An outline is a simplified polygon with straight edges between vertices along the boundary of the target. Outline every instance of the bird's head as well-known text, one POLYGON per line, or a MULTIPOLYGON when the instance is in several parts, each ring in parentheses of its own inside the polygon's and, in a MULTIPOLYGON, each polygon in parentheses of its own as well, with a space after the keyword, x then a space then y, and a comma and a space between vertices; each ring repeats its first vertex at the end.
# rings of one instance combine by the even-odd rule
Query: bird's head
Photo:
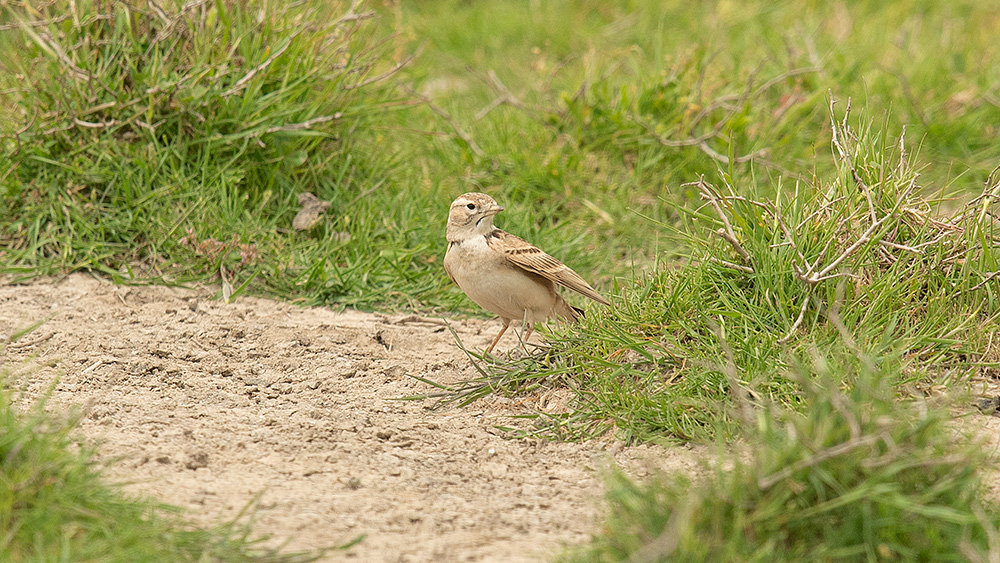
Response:
POLYGON ((464 194, 455 199, 450 208, 447 226, 447 240, 452 241, 460 240, 478 235, 484 236, 494 230, 493 218, 496 214, 504 210, 493 198, 486 194, 473 192, 464 194))

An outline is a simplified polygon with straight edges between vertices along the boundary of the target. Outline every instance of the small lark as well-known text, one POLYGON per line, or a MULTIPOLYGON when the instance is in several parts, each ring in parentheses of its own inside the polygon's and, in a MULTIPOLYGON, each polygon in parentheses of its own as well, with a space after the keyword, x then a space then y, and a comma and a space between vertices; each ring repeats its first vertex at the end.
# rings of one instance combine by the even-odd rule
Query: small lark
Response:
POLYGON ((484 193, 465 193, 451 204, 446 232, 449 245, 444 261, 444 266, 451 279, 476 303, 499 316, 504 326, 485 352, 490 353, 513 321, 523 321, 527 329, 522 341, 527 342, 536 323, 554 315, 573 321, 582 316, 582 310, 570 306, 555 289, 557 283, 605 305, 610 304, 575 272, 553 257, 522 239, 496 228, 493 223, 493 217, 505 209, 484 193))

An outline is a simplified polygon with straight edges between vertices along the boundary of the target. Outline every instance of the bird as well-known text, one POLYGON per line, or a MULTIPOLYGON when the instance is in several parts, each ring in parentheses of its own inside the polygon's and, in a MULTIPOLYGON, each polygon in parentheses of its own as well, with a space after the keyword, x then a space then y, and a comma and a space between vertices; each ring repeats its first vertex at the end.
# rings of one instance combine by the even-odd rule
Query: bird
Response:
POLYGON ((485 309, 499 316, 503 326, 485 352, 489 355, 514 320, 523 321, 525 328, 523 343, 528 341, 535 324, 555 315, 571 321, 579 319, 584 311, 567 303, 556 289, 557 284, 577 292, 605 306, 611 304, 578 274, 557 259, 521 238, 494 227, 494 217, 504 210, 490 195, 470 191, 457 197, 450 206, 446 230, 448 246, 443 265, 450 278, 473 301, 485 309))

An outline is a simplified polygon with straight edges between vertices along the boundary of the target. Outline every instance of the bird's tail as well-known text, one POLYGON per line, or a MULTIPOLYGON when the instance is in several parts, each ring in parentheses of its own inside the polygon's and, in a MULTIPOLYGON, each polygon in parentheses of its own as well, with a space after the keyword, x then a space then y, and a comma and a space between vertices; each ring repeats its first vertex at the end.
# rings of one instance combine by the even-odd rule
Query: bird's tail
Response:
POLYGON ((556 305, 555 309, 555 313, 566 320, 573 322, 583 317, 585 312, 581 309, 570 305, 570 304, 560 297, 559 301, 556 305))

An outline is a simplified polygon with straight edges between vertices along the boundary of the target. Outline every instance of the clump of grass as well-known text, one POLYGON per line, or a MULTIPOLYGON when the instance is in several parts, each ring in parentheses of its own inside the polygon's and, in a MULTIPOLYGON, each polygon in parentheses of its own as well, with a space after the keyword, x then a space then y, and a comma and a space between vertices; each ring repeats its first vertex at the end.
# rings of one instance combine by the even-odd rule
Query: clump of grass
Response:
POLYGON ((906 150, 903 135, 891 140, 868 124, 851 128, 847 111, 842 118, 832 118, 833 149, 840 165, 839 173, 812 186, 797 183, 790 189, 780 180, 758 191, 755 182, 728 174, 722 189, 701 180, 692 184, 707 203, 696 209, 677 208, 688 220, 681 234, 692 251, 685 265, 659 270, 622 289, 613 309, 593 307, 575 333, 564 329, 551 336, 552 352, 488 373, 477 388, 466 386, 466 398, 498 390, 516 394, 539 384, 571 387, 578 400, 557 436, 582 437, 615 426, 625 439, 706 439, 736 427, 726 407, 735 391, 717 367, 726 357, 713 334, 719 329, 732 347, 742 386, 750 386, 761 398, 792 406, 799 402, 798 385, 784 377, 786 350, 813 349, 837 351, 837 335, 824 316, 834 308, 865 351, 894 368, 899 384, 926 385, 930 380, 955 381, 979 368, 968 361, 988 350, 989 327, 998 319, 996 198, 1000 195, 1000 176, 991 175, 980 194, 964 205, 940 198, 930 201, 906 150))
MULTIPOLYGON (((260 545, 268 537, 255 534, 251 527, 252 511, 230 522, 206 530, 188 523, 177 509, 151 501, 132 498, 102 475, 102 465, 95 460, 95 451, 75 438, 78 416, 61 417, 45 411, 45 397, 32 401, 19 397, 11 382, 30 374, 30 365, 17 369, 0 363, 0 531, 0 550, 5 561, 96 561, 119 562, 150 561, 213 561, 290 563, 312 561, 320 558, 324 552, 286 552, 260 545)), ((30 332, 30 327, 11 336, 12 343, 30 332)), ((0 359, 5 355, 5 343, 0 349, 0 359)))
POLYGON ((354 206, 382 183, 396 156, 368 132, 371 122, 397 99, 395 90, 384 82, 401 66, 384 58, 384 42, 372 29, 376 14, 352 2, 145 2, 52 2, 36 7, 17 2, 5 4, 1 11, 0 46, 3 69, 0 104, 4 107, 0 187, 8 204, 0 211, 4 269, 22 268, 34 275, 81 269, 95 269, 123 281, 154 278, 169 281, 220 277, 236 286, 259 274, 262 288, 285 291, 312 283, 304 273, 322 256, 334 255, 347 244, 354 206), (311 191, 333 204, 320 226, 303 235, 290 229, 299 192, 311 191), (198 243, 238 240, 256 255, 248 261, 229 252, 198 252, 198 243), (286 249, 306 238, 312 252, 303 259, 286 249))
MULTIPOLYGON (((982 500, 981 472, 989 463, 976 441, 956 435, 947 406, 919 398, 900 401, 896 389, 898 374, 848 349, 833 356, 817 349, 791 363, 785 377, 798 383, 801 405, 796 409, 742 399, 736 403, 734 416, 744 423, 733 455, 722 454, 701 478, 665 474, 640 484, 617 472, 610 476, 609 511, 603 527, 588 546, 563 556, 563 561, 721 561, 884 560, 982 561, 997 548, 992 544, 1000 519, 982 500)), ((730 365, 731 376, 739 373, 730 365)))

